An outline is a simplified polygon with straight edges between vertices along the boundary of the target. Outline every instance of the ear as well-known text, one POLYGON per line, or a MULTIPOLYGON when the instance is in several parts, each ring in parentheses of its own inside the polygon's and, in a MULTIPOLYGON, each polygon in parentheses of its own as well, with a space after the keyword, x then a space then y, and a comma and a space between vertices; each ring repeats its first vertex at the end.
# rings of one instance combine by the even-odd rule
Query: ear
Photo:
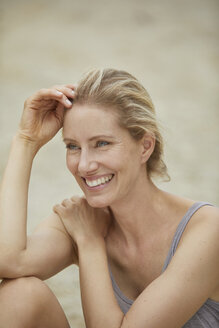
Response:
POLYGON ((151 134, 145 133, 145 134, 141 140, 141 157, 142 163, 146 163, 150 157, 154 150, 155 144, 155 138, 153 134, 151 134))

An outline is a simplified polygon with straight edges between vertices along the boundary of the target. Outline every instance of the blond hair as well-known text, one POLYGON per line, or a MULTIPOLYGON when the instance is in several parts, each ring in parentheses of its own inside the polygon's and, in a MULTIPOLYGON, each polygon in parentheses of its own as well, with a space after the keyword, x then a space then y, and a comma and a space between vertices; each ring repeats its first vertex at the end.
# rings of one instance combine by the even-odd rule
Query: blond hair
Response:
POLYGON ((146 90, 135 77, 125 71, 108 68, 106 69, 94 69, 84 74, 77 86, 77 96, 74 101, 74 103, 87 104, 93 104, 110 108, 115 108, 118 113, 120 126, 127 129, 131 135, 136 140, 140 140, 144 135, 146 133, 153 135, 155 139, 155 146, 154 150, 146 164, 148 177, 160 176, 169 180, 169 176, 167 172, 167 168, 162 158, 163 156, 163 140, 159 130, 158 123, 156 118, 154 106, 150 97, 146 90))

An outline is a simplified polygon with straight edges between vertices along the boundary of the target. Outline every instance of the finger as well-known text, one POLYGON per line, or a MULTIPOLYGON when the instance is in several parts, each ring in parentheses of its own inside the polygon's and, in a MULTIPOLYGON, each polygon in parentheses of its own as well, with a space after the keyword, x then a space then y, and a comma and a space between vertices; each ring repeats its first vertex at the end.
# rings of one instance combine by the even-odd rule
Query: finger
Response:
POLYGON ((90 206, 86 198, 85 197, 81 197, 80 199, 80 203, 84 205, 89 208, 93 208, 94 207, 90 206))
POLYGON ((50 99, 55 100, 62 104, 65 108, 70 108, 72 107, 72 103, 71 98, 72 100, 75 96, 75 95, 74 91, 69 88, 67 88, 60 86, 56 86, 58 87, 53 87, 49 89, 42 89, 36 94, 34 98, 37 100, 38 99, 44 99, 48 100, 50 99))
POLYGON ((62 96, 58 99, 57 99, 64 107, 69 109, 71 108, 73 103, 73 99, 75 98, 75 92, 72 90, 68 88, 62 88, 58 89, 55 89, 57 92, 62 94, 62 96))
POLYGON ((75 91, 76 91, 76 90, 78 86, 76 83, 74 84, 70 84, 64 85, 67 87, 75 91))
POLYGON ((35 94, 33 96, 29 98, 30 100, 35 99, 35 100, 48 99, 56 99, 58 100, 62 98, 63 97, 63 93, 55 89, 50 89, 42 88, 35 94))
POLYGON ((74 99, 75 95, 76 94, 75 89, 72 88, 64 85, 58 85, 53 87, 54 89, 60 91, 58 92, 62 92, 67 98, 74 99))
POLYGON ((75 204, 80 202, 81 198, 78 196, 74 196, 70 198, 71 202, 75 204))
POLYGON ((72 205, 72 201, 69 199, 64 199, 61 204, 63 207, 70 207, 72 205))
POLYGON ((56 99, 60 103, 66 108, 68 108, 68 109, 72 107, 73 99, 76 96, 72 93, 68 92, 67 93, 65 89, 65 94, 63 89, 63 92, 59 90, 55 89, 55 91, 57 94, 57 96, 60 92, 60 96, 56 99), (65 95, 68 93, 70 95, 65 95))
POLYGON ((62 220, 66 214, 67 207, 66 206, 61 204, 58 204, 53 206, 53 210, 57 215, 58 213, 58 215, 62 220))
POLYGON ((57 204, 52 207, 54 208, 52 208, 55 213, 59 215, 61 210, 61 208, 60 204, 57 204))
POLYGON ((64 115, 65 109, 65 105, 64 107, 62 103, 59 103, 56 109, 56 116, 60 122, 61 124, 62 127, 63 125, 64 115))
POLYGON ((26 104, 27 105, 33 101, 40 101, 44 99, 45 100, 55 100, 62 104, 64 107, 71 108, 72 106, 72 102, 60 91, 56 89, 40 89, 36 94, 31 97, 27 99, 26 104))
POLYGON ((61 104, 65 107, 63 108, 68 108, 69 110, 72 106, 72 100, 73 97, 70 98, 72 99, 69 99, 70 97, 69 98, 65 95, 64 94, 63 92, 62 95, 60 98, 56 99, 61 104))

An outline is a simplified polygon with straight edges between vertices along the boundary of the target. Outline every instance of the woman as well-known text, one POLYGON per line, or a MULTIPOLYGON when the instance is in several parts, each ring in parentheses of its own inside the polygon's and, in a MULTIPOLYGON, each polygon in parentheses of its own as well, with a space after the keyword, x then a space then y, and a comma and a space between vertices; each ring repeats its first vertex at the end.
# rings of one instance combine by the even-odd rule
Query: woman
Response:
POLYGON ((55 297, 42 280, 53 275, 72 263, 79 264, 81 294, 86 328, 121 328, 209 327, 214 328, 219 326, 219 269, 218 256, 219 210, 211 205, 175 196, 157 188, 151 178, 155 176, 168 177, 167 170, 162 158, 163 146, 151 100, 143 86, 131 75, 123 71, 107 69, 91 71, 82 78, 76 89, 74 85, 59 86, 41 90, 26 101, 19 129, 14 138, 1 189, 0 246, 0 277, 13 279, 3 281, 0 290, 0 327, 69 327, 65 316, 55 297), (26 239, 26 219, 28 187, 32 163, 37 151, 55 135, 63 125, 63 139, 67 149, 67 166, 84 193, 85 199, 74 198, 65 200, 59 205, 54 206, 54 212, 42 222, 31 236, 26 239))

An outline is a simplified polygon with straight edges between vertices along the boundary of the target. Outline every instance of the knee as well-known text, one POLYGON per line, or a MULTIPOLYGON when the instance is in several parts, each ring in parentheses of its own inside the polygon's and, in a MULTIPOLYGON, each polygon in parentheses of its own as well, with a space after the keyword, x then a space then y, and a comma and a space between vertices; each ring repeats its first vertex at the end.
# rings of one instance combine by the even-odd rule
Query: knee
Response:
POLYGON ((36 327, 37 318, 39 318, 45 303, 42 301, 48 293, 48 288, 40 279, 33 277, 22 277, 24 278, 11 279, 7 279, 2 281, 0 285, 0 327, 12 327, 25 328, 36 327))
POLYGON ((48 288, 43 281, 35 277, 24 277, 20 278, 14 279, 9 279, 3 280, 0 286, 0 296, 1 304, 6 304, 10 305, 16 304, 16 308, 19 304, 19 307, 25 306, 25 308, 29 307, 38 301, 40 302, 46 294, 48 288))
POLYGON ((0 285, 0 327, 6 327, 10 328, 15 327, 20 328, 53 327, 69 327, 69 326, 63 311, 54 295, 44 282, 37 278, 33 277, 23 277, 25 278, 11 279, 5 279, 0 285))

